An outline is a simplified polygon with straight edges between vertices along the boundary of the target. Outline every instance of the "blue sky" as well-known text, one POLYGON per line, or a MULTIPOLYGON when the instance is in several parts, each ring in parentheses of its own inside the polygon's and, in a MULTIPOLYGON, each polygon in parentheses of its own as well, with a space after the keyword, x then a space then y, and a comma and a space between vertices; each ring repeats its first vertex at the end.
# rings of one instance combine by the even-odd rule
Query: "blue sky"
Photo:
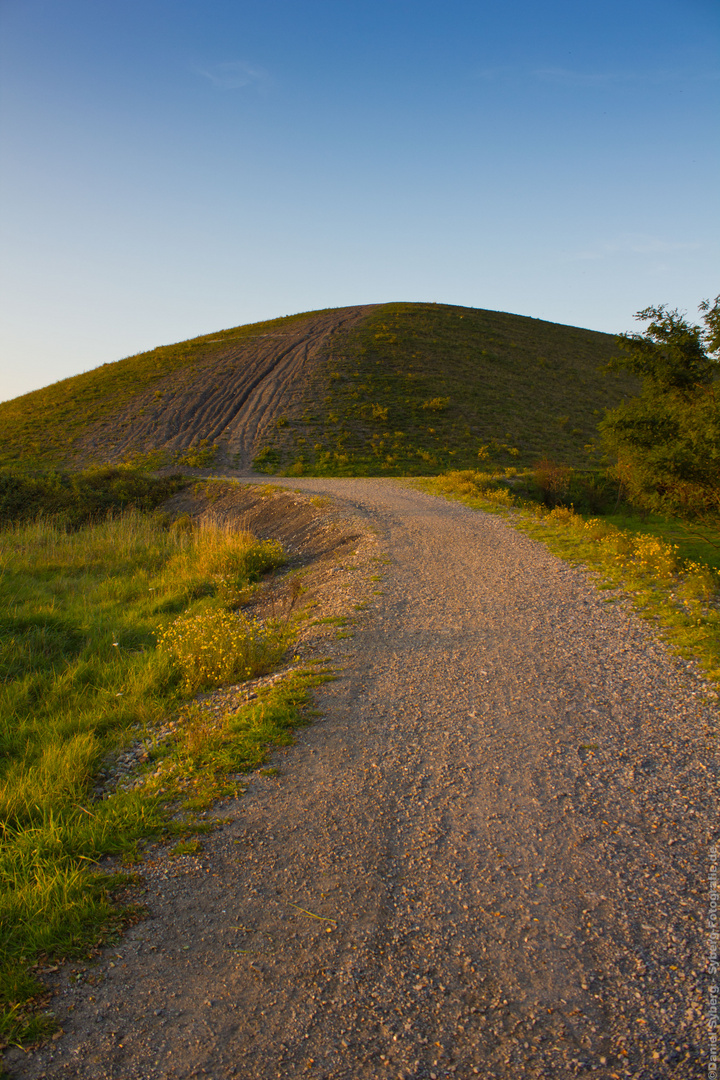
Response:
POLYGON ((303 310, 389 300, 440 301, 502 310, 614 332, 629 329, 636 309, 664 301, 694 313, 701 298, 720 293, 720 230, 717 211, 719 185, 720 7, 715 0, 443 0, 111 0, 0 0, 0 201, 2 310, 0 400, 128 354, 221 328, 303 310))

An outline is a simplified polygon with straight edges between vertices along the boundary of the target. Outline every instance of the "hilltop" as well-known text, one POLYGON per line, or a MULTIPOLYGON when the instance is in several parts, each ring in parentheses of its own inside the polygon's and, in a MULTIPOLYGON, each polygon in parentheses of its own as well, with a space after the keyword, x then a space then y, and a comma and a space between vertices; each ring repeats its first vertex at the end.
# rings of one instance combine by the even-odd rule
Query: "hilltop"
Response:
POLYGON ((70 467, 115 463, 247 469, 252 463, 265 472, 353 474, 430 474, 451 467, 471 467, 488 460, 505 465, 527 465, 544 454, 574 466, 586 465, 600 415, 637 388, 630 376, 603 370, 616 349, 614 336, 506 313, 436 304, 396 303, 317 311, 229 329, 126 358, 0 404, 0 466, 29 468, 70 467))

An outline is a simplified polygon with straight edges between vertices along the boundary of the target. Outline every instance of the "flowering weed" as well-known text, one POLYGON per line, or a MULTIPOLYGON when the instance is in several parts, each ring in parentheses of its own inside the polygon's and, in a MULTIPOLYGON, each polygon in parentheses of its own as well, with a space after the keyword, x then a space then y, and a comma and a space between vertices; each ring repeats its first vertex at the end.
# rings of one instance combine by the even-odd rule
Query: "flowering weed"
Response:
POLYGON ((194 614, 183 614, 158 636, 158 648, 170 655, 181 672, 185 691, 191 693, 203 687, 243 681, 268 671, 276 664, 287 647, 290 636, 288 626, 275 622, 264 627, 240 613, 210 608, 194 614))

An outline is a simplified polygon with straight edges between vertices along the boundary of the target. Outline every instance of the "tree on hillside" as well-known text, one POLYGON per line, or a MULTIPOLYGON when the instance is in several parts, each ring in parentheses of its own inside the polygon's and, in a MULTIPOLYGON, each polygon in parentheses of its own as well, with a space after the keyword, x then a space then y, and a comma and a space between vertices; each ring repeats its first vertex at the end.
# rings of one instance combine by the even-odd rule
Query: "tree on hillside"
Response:
POLYGON ((643 379, 641 393, 607 412, 599 427, 606 447, 617 456, 616 472, 630 500, 647 509, 720 522, 720 295, 712 302, 705 300, 700 305, 701 325, 689 323, 684 315, 663 305, 638 311, 636 319, 650 323, 644 334, 623 334, 617 338, 621 353, 610 367, 629 371, 643 379))

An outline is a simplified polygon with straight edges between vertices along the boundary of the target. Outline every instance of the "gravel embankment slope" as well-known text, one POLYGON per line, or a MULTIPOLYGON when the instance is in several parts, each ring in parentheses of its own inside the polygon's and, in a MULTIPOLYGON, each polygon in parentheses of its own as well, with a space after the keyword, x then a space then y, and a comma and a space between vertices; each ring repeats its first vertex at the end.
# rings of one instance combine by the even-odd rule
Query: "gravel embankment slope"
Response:
POLYGON ((255 778, 244 799, 223 808, 229 822, 209 843, 202 873, 152 882, 147 901, 152 917, 131 930, 99 987, 83 986, 63 1021, 64 1039, 14 1065, 16 1077, 151 1078, 406 1078, 629 1077, 657 1080, 706 1076, 707 1035, 703 1015, 708 845, 716 825, 714 798, 716 769, 711 733, 718 707, 692 667, 671 657, 652 629, 573 569, 496 519, 383 480, 292 479, 290 486, 335 496, 373 527, 390 559, 373 610, 360 620, 344 674, 317 695, 323 716, 279 762, 281 778, 255 778))
POLYGON ((237 467, 248 468, 277 418, 294 414, 303 408, 304 394, 336 333, 357 325, 376 305, 367 305, 320 312, 260 335, 228 342, 218 351, 200 348, 191 364, 170 373, 137 396, 116 414, 91 426, 76 449, 79 456, 94 460, 122 460, 134 452, 161 450, 175 453, 193 446, 200 438, 210 444, 219 442, 221 459, 237 462, 237 467))

